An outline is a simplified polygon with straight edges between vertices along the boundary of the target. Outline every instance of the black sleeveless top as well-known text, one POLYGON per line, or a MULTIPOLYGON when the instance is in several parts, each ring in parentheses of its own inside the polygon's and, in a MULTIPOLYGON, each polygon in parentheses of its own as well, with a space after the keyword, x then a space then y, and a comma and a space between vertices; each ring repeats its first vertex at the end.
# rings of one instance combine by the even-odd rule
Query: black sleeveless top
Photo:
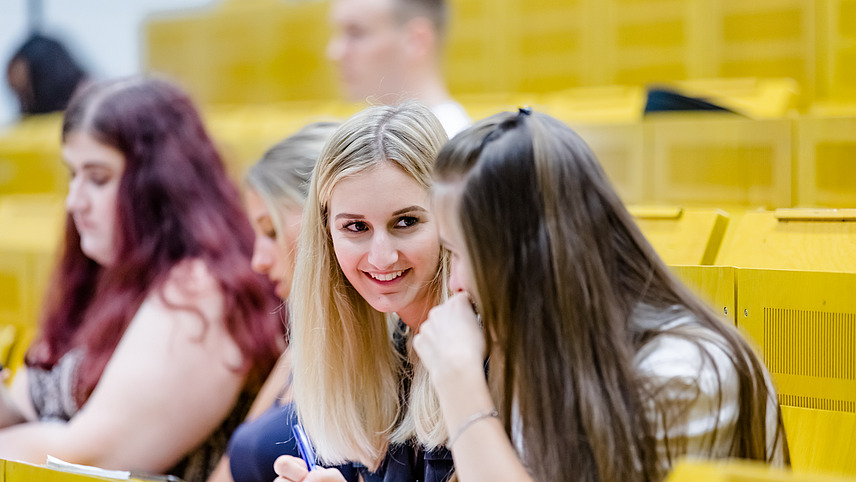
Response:
MULTIPOLYGON (((27 367, 28 383, 31 400, 40 421, 51 421, 68 422, 80 409, 76 401, 75 395, 77 390, 77 373, 83 358, 83 350, 78 348, 68 352, 49 370, 32 367, 27 367)), ((244 419, 252 403, 254 395, 243 392, 232 411, 208 437, 189 453, 174 467, 165 473, 176 476, 187 482, 204 482, 215 469, 225 451, 231 434, 244 419)))

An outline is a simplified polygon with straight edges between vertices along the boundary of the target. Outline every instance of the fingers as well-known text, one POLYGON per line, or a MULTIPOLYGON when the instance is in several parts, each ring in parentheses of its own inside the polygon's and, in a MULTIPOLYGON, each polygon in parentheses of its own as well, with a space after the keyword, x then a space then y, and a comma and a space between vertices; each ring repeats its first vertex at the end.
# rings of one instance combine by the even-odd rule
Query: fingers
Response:
POLYGON ((305 463, 302 459, 287 455, 284 455, 277 458, 274 463, 274 470, 279 477, 276 480, 276 482, 299 482, 304 480, 309 472, 308 471, 305 463))
POLYGON ((306 482, 343 482, 346 480, 339 470, 331 468, 327 468, 325 469, 317 469, 309 473, 306 479, 306 482))

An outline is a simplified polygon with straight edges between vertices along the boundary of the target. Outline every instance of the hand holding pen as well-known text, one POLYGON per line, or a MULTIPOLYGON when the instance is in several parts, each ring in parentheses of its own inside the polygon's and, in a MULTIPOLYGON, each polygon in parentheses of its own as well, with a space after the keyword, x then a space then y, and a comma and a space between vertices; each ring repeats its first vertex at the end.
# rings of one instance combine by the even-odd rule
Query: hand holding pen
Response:
POLYGON ((293 427, 293 431, 297 444, 302 459, 286 455, 277 458, 274 464, 274 469, 278 476, 275 482, 341 482, 346 480, 342 474, 336 469, 318 467, 315 453, 311 443, 300 425, 296 423, 293 427))

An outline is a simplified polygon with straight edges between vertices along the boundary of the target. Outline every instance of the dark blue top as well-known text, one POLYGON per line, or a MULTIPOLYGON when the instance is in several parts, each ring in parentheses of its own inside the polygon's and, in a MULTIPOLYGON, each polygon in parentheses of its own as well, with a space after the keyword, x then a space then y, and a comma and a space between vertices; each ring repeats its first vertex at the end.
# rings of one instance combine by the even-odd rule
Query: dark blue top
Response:
MULTIPOLYGON (((273 469, 274 461, 281 455, 299 456, 296 444, 291 427, 298 421, 293 404, 273 406, 253 421, 242 424, 234 433, 230 441, 228 450, 232 476, 235 482, 269 482, 278 477, 273 469)), ((450 452, 444 447, 427 452, 411 444, 391 446, 384 461, 378 471, 373 473, 358 463, 346 464, 337 467, 348 482, 358 482, 358 474, 362 475, 364 482, 447 482, 453 470, 453 461, 450 452)))
MULTIPOLYGON (((228 447, 232 476, 235 482, 270 482, 277 477, 272 464, 281 455, 300 457, 291 427, 298 421, 293 403, 283 405, 276 404, 253 421, 242 424, 233 434, 228 447)), ((355 463, 336 466, 348 482, 357 482, 360 474, 365 482, 447 482, 453 472, 453 461, 450 451, 444 447, 429 451, 424 450, 414 442, 402 445, 391 445, 384 460, 377 472, 371 473, 363 464, 355 463)), ((394 335, 396 349, 402 354, 406 354, 406 326, 401 321, 394 335)), ((409 377, 405 376, 402 382, 402 400, 406 400, 406 395, 409 391, 409 377)), ((405 361, 405 373, 412 372, 409 363, 405 361)))
MULTIPOLYGON (((292 403, 284 405, 276 404, 252 421, 243 423, 234 432, 229 443, 228 451, 232 476, 235 482, 270 482, 278 476, 273 469, 274 462, 280 455, 289 455, 300 457, 292 431, 292 426, 297 423, 297 416, 292 403)), ((357 469, 349 464, 338 468, 349 482, 357 482, 357 469)))

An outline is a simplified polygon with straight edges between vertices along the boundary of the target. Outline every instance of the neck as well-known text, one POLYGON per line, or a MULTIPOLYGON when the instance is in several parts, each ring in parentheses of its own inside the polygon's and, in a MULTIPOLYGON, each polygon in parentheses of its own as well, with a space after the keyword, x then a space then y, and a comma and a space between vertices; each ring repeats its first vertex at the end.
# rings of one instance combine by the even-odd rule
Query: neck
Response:
POLYGON ((437 68, 425 68, 423 69, 412 69, 410 79, 407 90, 409 97, 417 100, 431 107, 450 101, 451 99, 440 72, 437 68))
POLYGON ((409 327, 412 333, 418 333, 421 326, 427 318, 429 312, 434 305, 429 301, 427 302, 415 302, 403 310, 396 312, 402 322, 409 327))

